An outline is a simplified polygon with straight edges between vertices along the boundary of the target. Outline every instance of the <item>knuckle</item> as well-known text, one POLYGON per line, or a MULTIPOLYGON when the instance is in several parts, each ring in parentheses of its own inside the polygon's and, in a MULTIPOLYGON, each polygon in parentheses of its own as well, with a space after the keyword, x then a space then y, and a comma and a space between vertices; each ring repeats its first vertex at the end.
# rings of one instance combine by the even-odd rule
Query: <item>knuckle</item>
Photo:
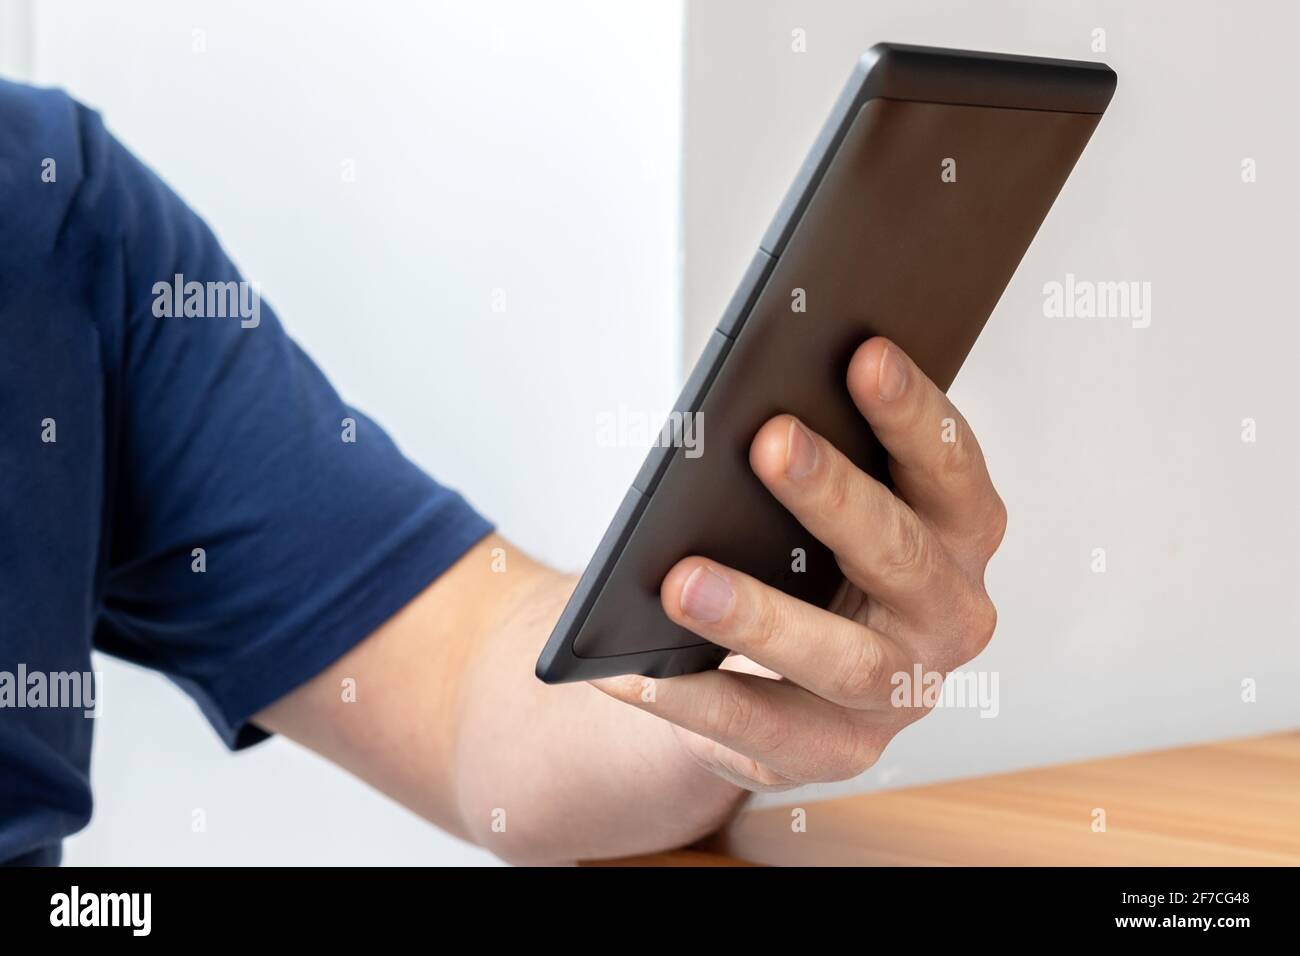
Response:
POLYGON ((878 725, 858 714, 847 714, 837 729, 833 732, 820 753, 816 768, 813 772, 814 782, 830 782, 854 778, 874 766, 892 734, 883 733, 878 725))
POLYGON ((721 736, 730 740, 745 740, 750 748, 762 754, 771 753, 778 747, 784 736, 775 719, 759 702, 756 696, 737 686, 716 694, 711 702, 707 725, 721 736))
POLYGON ((927 576, 933 560, 933 549, 925 528, 917 517, 907 508, 900 506, 893 509, 893 528, 883 558, 884 570, 891 579, 907 579, 927 576))
POLYGON ((1007 508, 1001 497, 994 492, 994 503, 991 508, 991 512, 986 525, 986 551, 990 556, 997 551, 1003 541, 1008 525, 1009 516, 1007 508))
POLYGON ((747 736, 754 719, 752 701, 733 688, 716 693, 710 700, 706 717, 706 726, 721 736, 734 739, 747 736))
POLYGON ((981 593, 968 615, 965 630, 965 641, 966 661, 976 657, 985 649, 990 642, 996 629, 997 621, 996 607, 986 593, 981 593))
POLYGON ((991 500, 981 508, 979 520, 962 542, 962 551, 986 565, 999 548, 1004 538, 1008 524, 1008 511, 1006 505, 996 491, 991 491, 991 500))
POLYGON ((861 708, 873 702, 878 695, 883 682, 886 663, 885 655, 878 639, 865 634, 862 639, 854 644, 845 666, 839 669, 833 689, 835 700, 849 707, 861 708))
POLYGON ((869 735, 858 734, 845 754, 845 760, 836 779, 849 779, 860 775, 873 767, 878 761, 883 752, 884 745, 869 735))

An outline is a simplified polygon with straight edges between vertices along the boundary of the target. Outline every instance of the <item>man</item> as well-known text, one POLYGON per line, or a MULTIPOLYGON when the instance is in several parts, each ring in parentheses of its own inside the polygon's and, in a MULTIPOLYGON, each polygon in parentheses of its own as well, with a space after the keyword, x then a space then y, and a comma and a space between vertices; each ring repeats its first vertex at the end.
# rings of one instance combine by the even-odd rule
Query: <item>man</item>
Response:
MULTIPOLYGON (((869 767, 892 737, 925 710, 890 706, 890 675, 914 668, 944 672, 974 657, 992 635, 995 614, 983 587, 984 568, 1001 539, 1006 516, 966 422, 897 347, 876 338, 853 358, 846 387, 890 454, 895 493, 859 471, 826 442, 786 415, 770 420, 752 441, 754 473, 837 556, 847 581, 832 610, 806 605, 701 555, 683 559, 662 582, 663 611, 679 624, 735 652, 723 670, 659 681, 651 702, 639 677, 547 688, 533 677, 533 664, 574 580, 517 552, 458 495, 423 475, 366 417, 346 406, 245 285, 203 222, 106 132, 97 116, 59 93, 0 83, 0 431, 1 668, 46 676, 87 671, 92 647, 162 671, 192 695, 229 747, 238 749, 280 732, 339 764, 443 828, 482 844, 510 861, 549 862, 644 852, 686 843, 720 826, 748 792, 851 777, 869 767), (493 549, 511 551, 508 574, 492 573, 493 549), (955 443, 940 440, 944 419, 959 423, 955 443)), ((0 861, 57 863, 62 840, 91 817, 88 771, 92 724, 78 708, 0 708, 0 861)))

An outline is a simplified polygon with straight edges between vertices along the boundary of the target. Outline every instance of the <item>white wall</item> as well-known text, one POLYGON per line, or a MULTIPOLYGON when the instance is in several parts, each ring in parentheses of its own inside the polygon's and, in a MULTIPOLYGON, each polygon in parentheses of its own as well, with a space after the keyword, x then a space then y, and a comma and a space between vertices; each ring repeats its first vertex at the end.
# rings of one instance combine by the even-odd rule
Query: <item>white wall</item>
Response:
MULTIPOLYGON (((460 487, 520 545, 574 569, 585 561, 640 463, 642 451, 596 447, 596 414, 618 406, 666 408, 676 390, 680 361, 678 223, 682 12, 678 3, 493 3, 145 2, 114 4, 46 0, 32 7, 30 67, 36 83, 62 86, 103 112, 110 127, 206 217, 236 259, 347 398, 384 423, 410 456, 443 480, 460 487), (506 313, 492 312, 493 289, 505 290, 506 313), (346 160, 354 161, 355 183, 342 178, 346 160)), ((67 845, 73 863, 408 863, 486 860, 293 746, 278 740, 237 758, 228 757, 187 699, 155 676, 106 661, 106 712, 98 724, 93 779, 99 806, 90 828, 67 845), (208 833, 191 834, 191 809, 207 811, 208 833)))
POLYGON ((1001 716, 983 720, 972 711, 940 711, 903 733, 873 772, 818 794, 890 786, 1292 727, 1300 721, 1300 607, 1296 589, 1300 470, 1295 388, 1300 329, 1290 285, 1300 247, 1295 228, 1300 186, 1288 165, 1300 151, 1300 128, 1284 103, 1300 84, 1292 43, 1300 28, 1300 6, 1284 3, 964 2, 819 0, 704 0, 688 4, 685 163, 688 349, 700 347, 859 53, 880 40, 1108 61, 1120 77, 1114 102, 950 393, 977 431, 1010 514, 1010 532, 989 573, 989 588, 1000 609, 999 634, 975 666, 1000 672, 1001 716), (1042 287, 1070 272, 1092 279, 1152 282, 1152 323, 1044 319, 1042 287), (1241 183, 1242 158, 1258 160, 1258 183, 1241 183), (1258 420, 1258 443, 1241 442, 1242 418, 1258 420), (1092 29, 1106 29, 1107 53, 1091 53, 1092 29), (1258 680, 1258 703, 1241 701, 1244 678, 1258 680), (1106 549, 1106 573, 1089 570, 1093 548, 1106 549), (806 30, 807 53, 791 52, 794 29, 806 30))

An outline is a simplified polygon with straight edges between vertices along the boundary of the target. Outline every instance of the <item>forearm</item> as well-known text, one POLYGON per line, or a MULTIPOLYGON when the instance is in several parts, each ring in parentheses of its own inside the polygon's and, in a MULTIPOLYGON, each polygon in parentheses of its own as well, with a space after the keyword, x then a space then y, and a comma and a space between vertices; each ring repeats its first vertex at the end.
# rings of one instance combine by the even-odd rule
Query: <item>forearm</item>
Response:
POLYGON ((535 660, 575 581, 535 565, 518 571, 499 624, 491 629, 467 664, 460 702, 454 776, 459 814, 473 839, 507 859, 523 862, 548 862, 639 853, 683 845, 716 829, 738 805, 744 793, 697 764, 680 744, 671 725, 650 714, 623 705, 584 683, 555 686, 542 685, 533 674, 535 660))
POLYGON ((444 829, 481 844, 506 859, 523 862, 554 862, 630 854, 681 845, 718 827, 739 802, 743 792, 696 765, 665 722, 609 698, 587 684, 544 686, 533 674, 536 658, 574 582, 533 561, 495 534, 480 542, 391 620, 329 668, 256 716, 257 723, 309 747, 444 829), (508 571, 494 572, 493 550, 504 547, 508 571), (339 692, 346 680, 356 689, 350 697, 339 692))

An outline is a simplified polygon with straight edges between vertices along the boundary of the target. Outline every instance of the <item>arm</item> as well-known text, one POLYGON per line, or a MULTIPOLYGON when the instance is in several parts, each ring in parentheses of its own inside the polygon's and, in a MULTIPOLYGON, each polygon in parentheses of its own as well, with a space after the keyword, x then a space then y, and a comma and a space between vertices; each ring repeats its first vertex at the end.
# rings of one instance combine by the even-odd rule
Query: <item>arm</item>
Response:
POLYGON ((738 801, 741 792, 698 766, 677 744, 668 724, 617 703, 588 684, 544 685, 533 674, 534 662, 575 581, 537 564, 494 534, 477 545, 391 621, 313 680, 262 712, 255 721, 319 752, 443 828, 518 862, 541 862, 645 851, 686 843, 715 827, 738 801), (506 548, 508 571, 492 572, 492 549, 506 548), (356 703, 342 701, 341 684, 348 677, 356 679, 356 703), (695 812, 677 816, 666 804, 679 798, 695 812), (505 812, 505 832, 492 830, 501 810, 505 812))
POLYGON ((877 338, 861 347, 848 372, 849 391, 891 456, 893 493, 786 415, 763 426, 751 447, 751 466, 774 495, 836 553, 847 580, 831 610, 813 607, 702 557, 687 557, 669 572, 662 587, 663 609, 673 620, 734 652, 722 670, 653 682, 637 676, 549 688, 533 677, 533 663, 574 582, 527 558, 495 536, 483 541, 373 635, 319 675, 256 715, 256 721, 319 752, 442 827, 516 861, 539 862, 639 853, 687 843, 721 825, 748 791, 785 789, 808 782, 849 778, 872 766, 889 740, 928 708, 892 706, 890 676, 914 667, 945 673, 976 655, 992 635, 995 616, 983 586, 984 568, 1001 539, 1006 517, 970 428, 944 395, 896 348, 877 338), (507 571, 493 572, 490 554, 498 546, 507 550, 507 571), (344 679, 356 680, 356 702, 343 700, 344 679), (944 419, 956 422, 956 441, 942 441, 944 419))

